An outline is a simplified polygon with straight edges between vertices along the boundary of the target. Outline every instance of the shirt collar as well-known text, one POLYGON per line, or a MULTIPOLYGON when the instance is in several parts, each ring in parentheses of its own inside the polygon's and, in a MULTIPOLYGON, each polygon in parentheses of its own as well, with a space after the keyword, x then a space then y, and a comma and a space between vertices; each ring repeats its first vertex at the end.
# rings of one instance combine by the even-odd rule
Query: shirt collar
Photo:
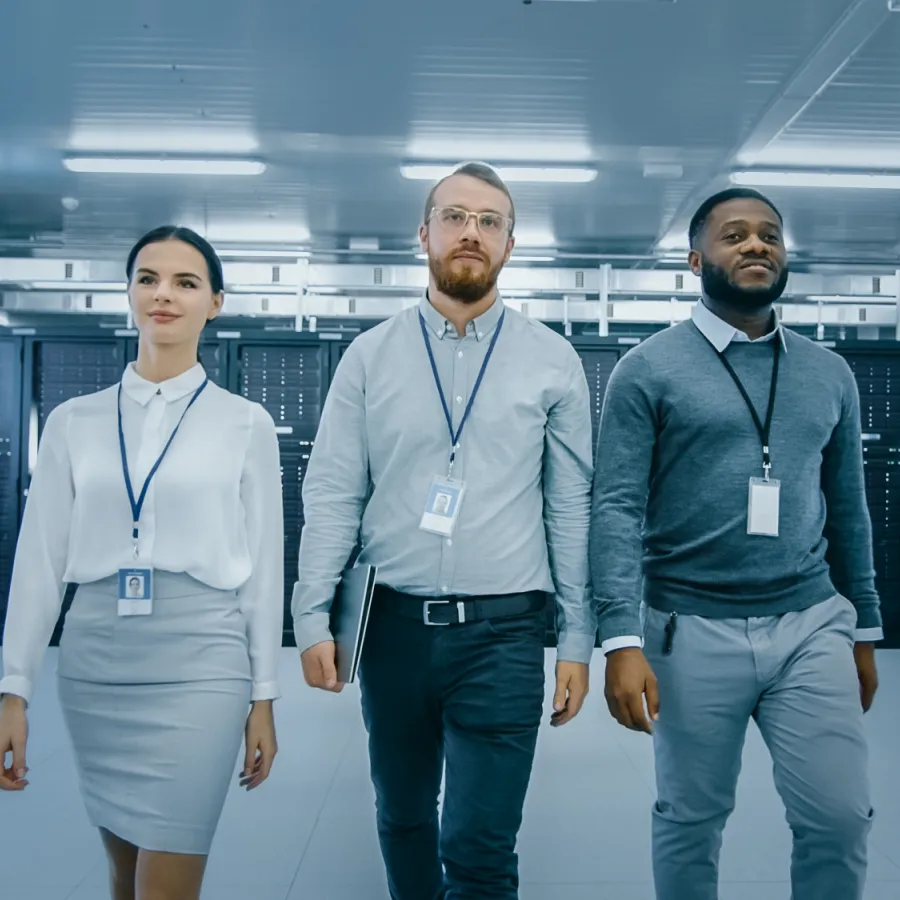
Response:
POLYGON ((157 384, 146 380, 135 371, 134 363, 129 364, 123 373, 122 382, 123 391, 133 400, 142 406, 147 406, 155 395, 160 394, 167 403, 175 402, 196 391, 207 377, 202 365, 198 362, 195 366, 176 377, 157 384))
MULTIPOLYGON (((479 341, 491 335, 498 323, 504 308, 502 300, 498 295, 494 303, 485 313, 468 323, 466 334, 474 337, 479 341)), ((439 339, 443 339, 448 333, 452 335, 456 334, 455 326, 444 318, 431 303, 426 292, 419 303, 419 310, 429 327, 439 339)))
MULTIPOLYGON (((719 317, 701 300, 694 305, 692 312, 692 320, 697 328, 720 354, 733 342, 751 342, 748 336, 719 317)), ((757 343, 771 341, 777 334, 781 342, 783 351, 787 352, 787 345, 783 327, 777 317, 777 313, 773 312, 775 319, 775 329, 762 337, 753 342, 757 343)))

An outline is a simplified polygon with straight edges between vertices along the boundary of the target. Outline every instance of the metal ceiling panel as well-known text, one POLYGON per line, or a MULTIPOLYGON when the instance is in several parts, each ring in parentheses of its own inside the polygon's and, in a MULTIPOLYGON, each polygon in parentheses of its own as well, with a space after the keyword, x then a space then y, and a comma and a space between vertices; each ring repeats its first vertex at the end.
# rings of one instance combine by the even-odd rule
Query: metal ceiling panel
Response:
MULTIPOLYGON (((882 3, 878 3, 882 24, 828 84, 770 144, 753 156, 756 164, 770 168, 849 169, 900 169, 900 15, 887 15, 882 3)), ((771 189, 767 192, 786 208, 799 249, 809 255, 824 258, 833 253, 860 259, 888 259, 900 255, 900 207, 896 190, 844 190, 771 189)))
MULTIPOLYGON (((766 159, 772 162, 786 158, 792 162, 794 157, 789 151, 804 147, 824 150, 825 162, 840 165, 844 151, 856 149, 857 154, 876 153, 891 162, 884 149, 900 152, 900 15, 888 16, 884 25, 805 111, 767 150, 766 159)), ((894 158, 893 167, 900 167, 900 158, 894 158)))
MULTIPOLYGON (((389 8, 361 0, 233 1, 213 14, 202 0, 168 0, 138 5, 99 0, 60 5, 56 0, 32 0, 0 8, 0 32, 9 84, 0 95, 0 190, 11 184, 7 212, 0 212, 0 251, 25 241, 43 252, 121 255, 142 231, 173 219, 196 226, 218 244, 344 247, 353 236, 377 238, 384 248, 413 244, 428 184, 401 179, 399 166, 407 161, 588 162, 599 167, 599 178, 588 185, 515 185, 521 244, 595 253, 647 253, 679 212, 719 174, 720 161, 743 140, 852 5, 848 0, 760 0, 751 7, 719 0, 555 2, 460 0, 451 5, 395 0, 389 8), (268 170, 257 178, 77 175, 63 170, 60 158, 72 151, 228 154, 263 158, 268 170), (53 210, 63 196, 77 200, 77 209, 53 210)), ((898 141, 897 19, 893 19, 780 140, 898 141)), ((798 244, 814 256, 844 253, 846 238, 877 231, 881 254, 900 242, 900 224, 890 217, 890 197, 869 198, 857 205, 790 194, 781 198, 798 244)))

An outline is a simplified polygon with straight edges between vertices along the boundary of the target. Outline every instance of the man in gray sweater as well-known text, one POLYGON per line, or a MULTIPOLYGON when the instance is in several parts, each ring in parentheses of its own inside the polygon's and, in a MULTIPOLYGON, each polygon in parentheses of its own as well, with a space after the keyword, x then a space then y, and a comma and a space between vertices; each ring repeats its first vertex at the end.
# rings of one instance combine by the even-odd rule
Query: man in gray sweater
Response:
POLYGON ((603 651, 607 653, 606 696, 611 713, 623 726, 654 734, 658 798, 653 810, 653 865, 658 900, 715 900, 723 828, 733 808, 746 728, 753 717, 773 757, 775 778, 794 837, 792 900, 862 900, 871 810, 862 717, 878 688, 873 643, 883 637, 874 578, 871 527, 865 497, 859 399, 854 377, 842 357, 780 326, 772 309, 787 284, 788 270, 781 215, 767 199, 754 191, 735 189, 712 197, 696 213, 690 231, 692 270, 702 278, 703 296, 690 319, 648 339, 619 361, 605 396, 597 446, 590 546, 591 572, 603 651))

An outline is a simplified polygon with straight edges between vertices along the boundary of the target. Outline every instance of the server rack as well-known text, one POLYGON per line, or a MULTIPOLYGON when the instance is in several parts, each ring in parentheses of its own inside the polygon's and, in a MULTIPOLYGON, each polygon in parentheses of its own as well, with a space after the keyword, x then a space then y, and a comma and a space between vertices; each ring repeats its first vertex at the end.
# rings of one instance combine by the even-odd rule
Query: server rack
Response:
POLYGON ((285 580, 283 643, 291 647, 294 643, 290 604, 294 584, 297 580, 298 552, 303 520, 301 490, 331 375, 332 345, 312 335, 282 336, 269 338, 251 338, 233 342, 231 346, 231 390, 261 404, 272 416, 278 430, 281 461, 285 530, 284 542, 285 580))
POLYGON ((619 344, 601 339, 581 338, 573 338, 572 342, 581 359, 587 380, 591 399, 591 414, 594 442, 596 440, 602 406, 608 382, 614 368, 618 361, 628 348, 619 344))
POLYGON ((868 345, 864 348, 841 348, 840 352, 854 373, 859 390, 864 446, 866 489, 872 527, 877 587, 880 595, 885 634, 885 647, 900 647, 900 351, 894 345, 888 348, 868 345))
MULTIPOLYGON (((126 362, 126 342, 124 338, 103 334, 83 333, 75 335, 38 335, 26 337, 24 341, 22 376, 20 480, 23 508, 41 434, 49 414, 66 400, 92 393, 115 384, 120 378, 126 362)), ((50 643, 58 643, 63 622, 77 585, 68 585, 61 613, 50 643)))
POLYGON ((20 458, 21 446, 20 436, 22 345, 20 340, 0 338, 0 637, 2 633, 19 523, 20 458))

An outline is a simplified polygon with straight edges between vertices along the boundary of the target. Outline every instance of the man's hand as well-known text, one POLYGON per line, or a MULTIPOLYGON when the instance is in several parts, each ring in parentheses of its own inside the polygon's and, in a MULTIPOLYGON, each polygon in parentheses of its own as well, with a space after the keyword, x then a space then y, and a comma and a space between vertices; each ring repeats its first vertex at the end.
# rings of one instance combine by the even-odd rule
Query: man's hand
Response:
POLYGON ((308 685, 312 687, 336 693, 342 692, 344 685, 337 680, 336 663, 336 647, 334 641, 326 641, 317 644, 309 648, 301 654, 301 661, 304 677, 308 685))
POLYGON ((854 647, 854 655, 859 679, 861 704, 864 712, 868 712, 872 705, 878 688, 878 678, 874 650, 874 643, 856 643, 854 647))
POLYGON ((656 678, 642 651, 636 648, 625 648, 609 653, 606 659, 605 695, 610 712, 617 722, 627 728, 652 734, 652 726, 643 707, 645 696, 650 720, 656 721, 659 713, 658 691, 656 678))
POLYGON ((580 712, 586 697, 589 692, 589 668, 587 664, 559 661, 556 665, 556 689, 553 706, 554 710, 551 717, 551 726, 558 727, 564 725, 576 716, 580 712))

